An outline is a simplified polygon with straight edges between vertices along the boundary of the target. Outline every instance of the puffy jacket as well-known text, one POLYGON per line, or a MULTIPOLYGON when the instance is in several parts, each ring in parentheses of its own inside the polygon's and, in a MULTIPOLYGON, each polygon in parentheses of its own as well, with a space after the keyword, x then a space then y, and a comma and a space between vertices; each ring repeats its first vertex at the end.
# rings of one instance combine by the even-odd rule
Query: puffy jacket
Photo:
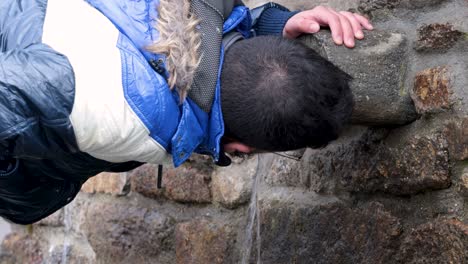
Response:
MULTIPOLYGON (((42 28, 48 0, 2 0, 0 6, 0 215, 16 223, 25 224, 35 222, 49 215, 73 200, 84 182, 90 177, 104 171, 116 172, 127 171, 137 167, 143 163, 133 161, 114 163, 95 158, 79 149, 69 116, 73 107, 75 87, 73 70, 67 58, 41 42, 42 28)), ((122 64, 131 80, 124 86, 129 104, 149 129, 150 133, 173 157, 174 164, 178 166, 186 160, 193 151, 210 154, 217 160, 219 153, 219 141, 223 133, 223 125, 219 94, 220 88, 217 81, 213 104, 210 113, 203 111, 190 98, 180 105, 176 95, 170 92, 162 74, 156 72, 152 63, 161 56, 145 52, 142 48, 148 33, 145 27, 150 25, 146 15, 139 13, 140 9, 126 9, 127 0, 90 0, 89 3, 97 8, 114 23, 121 33, 118 45, 123 56, 122 64), (154 126, 159 122, 165 123, 164 129, 154 126), (152 82, 135 85, 140 80, 148 80, 152 82), (155 102, 159 102, 163 107, 154 107, 155 102)), ((247 38, 251 33, 252 22, 248 8, 237 6, 225 21, 223 32, 239 29, 247 38)), ((147 5, 154 1, 130 1, 132 5, 147 5)), ((219 69, 222 64, 223 52, 221 48, 219 69)), ((270 6, 264 6, 257 16, 270 6)))

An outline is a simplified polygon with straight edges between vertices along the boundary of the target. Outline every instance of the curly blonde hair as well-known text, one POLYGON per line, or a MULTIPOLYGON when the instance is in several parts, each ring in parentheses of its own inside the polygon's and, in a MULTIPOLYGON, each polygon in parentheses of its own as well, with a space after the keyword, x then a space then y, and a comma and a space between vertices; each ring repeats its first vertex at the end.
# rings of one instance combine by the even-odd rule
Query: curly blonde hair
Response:
POLYGON ((195 74, 201 58, 199 51, 201 40, 200 34, 197 29, 198 19, 192 14, 189 0, 161 0, 158 9, 159 16, 155 27, 159 32, 159 39, 155 42, 147 47, 148 51, 155 53, 166 55, 166 61, 165 63, 166 69, 169 73, 168 84, 171 90, 175 88, 179 94, 182 102, 185 99, 189 90, 192 85, 195 74))

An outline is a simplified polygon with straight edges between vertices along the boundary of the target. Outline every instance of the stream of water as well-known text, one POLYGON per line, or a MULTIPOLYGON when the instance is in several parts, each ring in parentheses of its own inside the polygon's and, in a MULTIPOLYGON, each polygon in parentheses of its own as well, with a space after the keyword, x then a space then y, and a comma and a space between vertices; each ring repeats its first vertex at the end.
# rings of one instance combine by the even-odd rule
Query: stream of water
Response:
POLYGON ((258 163, 252 188, 252 192, 249 206, 246 230, 245 231, 245 237, 242 246, 242 264, 249 264, 251 256, 252 250, 254 248, 253 241, 253 235, 256 231, 256 243, 255 248, 257 251, 257 258, 256 263, 261 264, 261 239, 260 220, 259 199, 258 195, 261 188, 263 179, 268 172, 271 167, 274 158, 274 154, 258 154, 258 163))
POLYGON ((71 247, 69 238, 71 229, 72 221, 71 217, 70 206, 65 206, 63 211, 64 213, 63 217, 64 221, 64 236, 63 247, 62 251, 61 264, 67 264, 68 262, 68 258, 70 254, 71 247))

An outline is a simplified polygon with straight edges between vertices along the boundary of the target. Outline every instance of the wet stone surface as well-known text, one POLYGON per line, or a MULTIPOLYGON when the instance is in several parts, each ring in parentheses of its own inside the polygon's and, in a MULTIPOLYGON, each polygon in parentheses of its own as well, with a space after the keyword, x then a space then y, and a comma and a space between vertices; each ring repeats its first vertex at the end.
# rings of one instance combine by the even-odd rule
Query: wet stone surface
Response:
POLYGON ((63 226, 64 214, 64 213, 63 209, 61 209, 44 219, 43 219, 37 223, 40 225, 51 226, 56 227, 63 226))
POLYGON ((315 205, 301 205, 286 203, 279 201, 266 201, 262 204, 261 213, 261 257, 262 263, 309 263, 311 259, 316 263, 383 263, 394 254, 401 231, 399 220, 386 211, 381 204, 375 203, 367 204, 359 208, 351 208, 346 204, 339 202, 315 205))
POLYGON ((173 220, 169 217, 152 209, 138 206, 133 206, 122 201, 114 201, 111 203, 97 202, 92 204, 88 210, 87 216, 83 224, 87 238, 92 248, 97 254, 98 261, 105 263, 144 263, 147 261, 155 260, 161 252, 170 251, 173 245, 172 235, 174 228, 173 220))
POLYGON ((230 249, 232 238, 232 232, 230 227, 224 223, 203 219, 200 219, 178 224, 175 231, 176 249, 176 264, 203 264, 208 263, 219 264, 224 263, 230 249))
POLYGON ((414 194, 422 191, 434 189, 441 189, 449 187, 451 182, 449 160, 446 139, 440 134, 417 136, 399 137, 397 142, 382 139, 387 132, 383 130, 369 130, 360 137, 326 149, 310 153, 310 157, 305 160, 309 162, 302 165, 310 169, 311 183, 325 181, 332 179, 337 179, 338 189, 342 188, 346 191, 371 193, 380 191, 398 195, 414 194), (315 179, 321 175, 326 175, 327 177, 315 179))
POLYGON ((398 263, 422 264, 423 263, 465 263, 468 259, 468 225, 454 219, 448 220, 438 220, 425 224, 419 226, 409 232, 404 238, 399 250, 399 254, 396 255, 398 263))
POLYGON ((74 264, 92 264, 96 263, 95 259, 82 253, 77 250, 77 245, 67 244, 59 244, 53 246, 49 248, 49 251, 45 263, 50 264, 63 264, 67 263, 74 264))

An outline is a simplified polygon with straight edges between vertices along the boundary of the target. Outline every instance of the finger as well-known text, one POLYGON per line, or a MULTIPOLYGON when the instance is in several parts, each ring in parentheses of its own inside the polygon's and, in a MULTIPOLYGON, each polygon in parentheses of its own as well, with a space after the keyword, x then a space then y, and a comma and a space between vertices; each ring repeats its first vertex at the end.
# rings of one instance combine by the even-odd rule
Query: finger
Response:
POLYGON ((369 21, 368 19, 361 15, 357 14, 353 14, 353 15, 365 29, 369 30, 373 30, 373 26, 372 25, 369 21))
POLYGON ((309 28, 309 33, 316 33, 320 31, 320 26, 316 21, 308 20, 309 21, 308 30, 309 28))
POLYGON ((299 18, 294 18, 294 20, 290 22, 289 21, 286 28, 285 26, 285 36, 288 38, 294 38, 304 33, 315 33, 319 31, 320 30, 320 26, 316 21, 302 17, 297 17, 299 18))
POLYGON ((358 39, 363 39, 364 37, 364 35, 362 31, 362 27, 360 23, 352 13, 343 11, 339 13, 341 14, 347 18, 351 24, 354 33, 354 37, 358 39))
POLYGON ((344 45, 350 48, 354 47, 355 43, 354 36, 354 32, 352 26, 350 22, 346 17, 342 15, 337 13, 339 17, 343 32, 344 45))
POLYGON ((319 15, 321 20, 325 22, 329 26, 332 33, 332 37, 336 45, 342 45, 343 43, 343 32, 341 22, 339 16, 333 12, 327 12, 329 13, 324 13, 319 15))

